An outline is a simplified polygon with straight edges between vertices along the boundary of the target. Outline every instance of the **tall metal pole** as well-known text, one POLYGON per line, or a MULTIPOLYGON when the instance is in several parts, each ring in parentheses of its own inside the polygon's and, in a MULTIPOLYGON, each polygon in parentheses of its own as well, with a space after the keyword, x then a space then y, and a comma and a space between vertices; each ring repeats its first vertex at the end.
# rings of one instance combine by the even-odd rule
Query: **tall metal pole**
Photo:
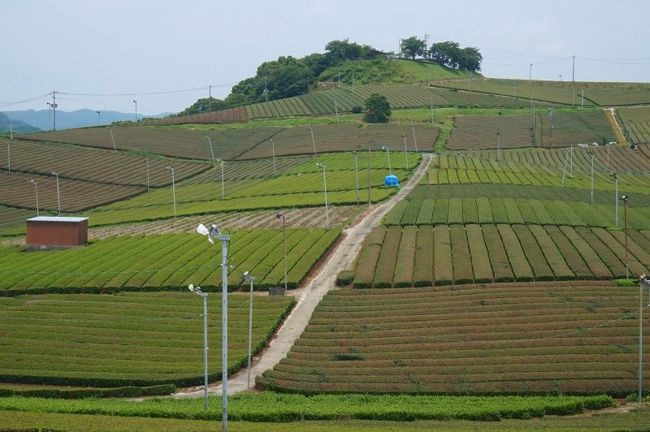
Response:
POLYGON ((497 161, 500 161, 500 131, 497 131, 497 161))
POLYGON ((60 215, 61 210, 60 199, 60 195, 59 178, 59 174, 60 173, 52 171, 51 174, 56 176, 56 181, 57 201, 57 214, 60 215))
POLYGON ((208 141, 211 154, 211 159, 212 157, 213 166, 215 163, 215 159, 214 154, 213 147, 212 143, 211 138, 210 136, 207 136, 208 141))
POLYGON ((533 64, 532 62, 529 66, 529 97, 530 101, 531 119, 531 128, 535 128, 535 114, 533 109, 532 96, 532 70, 533 64))
POLYGON ((591 158, 591 186, 590 199, 592 206, 594 202, 594 152, 590 150, 591 158))
POLYGON ((250 281, 249 300, 249 309, 248 332, 248 355, 247 378, 247 389, 250 390, 251 386, 251 376, 252 354, 252 330, 253 308, 253 290, 255 277, 248 275, 249 283, 250 281))
POLYGON ((172 166, 167 166, 167 169, 169 169, 171 173, 172 178, 172 182, 173 202, 173 214, 175 218, 176 216, 176 208, 175 189, 175 170, 172 166))
POLYGON ((405 158, 405 165, 407 170, 409 169, 408 160, 408 154, 406 138, 404 133, 400 134, 402 135, 404 148, 405 158))
POLYGON ((13 140, 13 121, 10 117, 9 119, 10 133, 10 140, 13 140))
POLYGON ((149 193, 150 189, 150 178, 149 163, 147 158, 145 158, 146 176, 147 186, 147 190, 149 193))
POLYGON ((200 295, 203 299, 204 337, 204 407, 207 412, 208 409, 208 342, 207 309, 207 302, 208 294, 204 293, 200 295))
POLYGON ((216 162, 219 162, 221 167, 221 177, 220 175, 221 181, 221 198, 223 201, 225 194, 224 175, 224 161, 221 159, 216 159, 216 162))
POLYGON ((389 174, 392 175, 392 169, 390 159, 390 151, 388 147, 386 146, 382 146, 382 149, 387 151, 387 157, 389 172, 389 174))
POLYGON ((325 165, 322 164, 317 162, 317 167, 318 165, 321 169, 323 173, 324 191, 325 204, 326 222, 326 229, 329 229, 329 222, 328 203, 327 192, 326 173, 326 169, 325 165))
POLYGON ((270 140, 272 148, 272 152, 273 170, 273 174, 275 175, 277 174, 276 167, 275 151, 274 142, 272 138, 270 140))
POLYGON ((619 209, 618 204, 619 200, 618 193, 618 178, 617 173, 613 173, 612 175, 614 179, 615 185, 615 219, 616 227, 620 226, 619 225, 619 209))
POLYGON ((358 206, 360 202, 359 186, 359 182, 358 161, 358 154, 357 150, 354 150, 355 170, 355 178, 356 202, 358 206))
POLYGON ((138 120, 138 115, 137 104, 137 100, 133 100, 133 101, 135 108, 135 122, 139 121, 138 120))
POLYGON ((335 115, 337 124, 339 121, 338 110, 338 106, 336 97, 334 97, 335 115))
POLYGON ((97 110, 99 111, 96 111, 96 112, 98 115, 98 126, 101 126, 101 111, 97 110))
POLYGON ((643 287, 645 280, 645 274, 640 278, 639 287, 639 346, 638 369, 638 402, 642 402, 642 394, 643 372, 643 287))
POLYGON ((414 148, 416 153, 418 152, 417 141, 417 140, 416 134, 413 122, 411 122, 412 136, 413 134, 414 144, 414 148))
POLYGON ((7 144, 7 149, 8 167, 8 172, 11 172, 11 141, 8 141, 7 144))
POLYGON ((222 262, 221 266, 222 270, 222 432, 228 432, 228 295, 228 263, 227 259, 228 253, 228 244, 230 240, 230 235, 220 235, 219 238, 222 242, 222 262))
POLYGON ((314 135, 312 126, 310 124, 310 131, 313 148, 314 155, 315 157, 317 153, 316 151, 316 147, 314 135))
POLYGON ((371 206, 372 203, 371 198, 371 170, 370 172, 371 164, 371 149, 372 139, 369 139, 368 144, 368 151, 367 172, 367 176, 368 198, 368 206, 371 206))
POLYGON ((113 133, 111 128, 109 128, 109 130, 113 146, 115 152, 117 151, 116 146, 116 144, 113 133))
POLYGON ((37 183, 35 180, 31 179, 28 181, 33 184, 35 188, 35 192, 36 206, 37 216, 40 216, 39 207, 38 190, 37 183))
POLYGON ((282 234, 283 250, 284 272, 284 296, 286 296, 288 288, 287 269, 287 259, 286 238, 286 234, 285 213, 277 213, 276 218, 282 220, 282 234))
POLYGON ((628 247, 628 238, 627 219, 627 215, 628 203, 629 197, 626 195, 622 195, 620 199, 623 200, 624 206, 624 223, 625 245, 625 253, 626 275, 626 279, 630 278, 629 277, 629 265, 628 254, 629 256, 628 247))

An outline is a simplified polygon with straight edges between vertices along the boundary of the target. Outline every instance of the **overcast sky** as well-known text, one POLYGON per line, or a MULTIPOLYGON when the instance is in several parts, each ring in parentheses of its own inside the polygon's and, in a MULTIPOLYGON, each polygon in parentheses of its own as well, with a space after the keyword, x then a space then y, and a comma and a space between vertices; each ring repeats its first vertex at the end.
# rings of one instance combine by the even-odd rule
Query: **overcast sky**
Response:
POLYGON ((209 84, 215 85, 212 96, 225 97, 234 83, 253 75, 261 62, 283 55, 301 56, 314 52, 323 52, 327 41, 346 38, 387 51, 397 50, 400 38, 429 34, 429 42, 451 40, 480 49, 484 57, 482 70, 485 76, 528 78, 529 64, 533 63, 533 79, 571 79, 571 55, 576 55, 576 80, 595 81, 650 81, 650 2, 646 0, 548 0, 537 2, 526 0, 414 0, 401 2, 376 0, 277 0, 273 1, 223 0, 0 0, 0 41, 0 111, 46 108, 47 98, 38 96, 53 91, 82 94, 125 94, 121 96, 96 96, 60 95, 59 110, 69 111, 84 108, 133 112, 133 99, 138 99, 138 112, 148 114, 182 110, 198 98, 207 96, 209 84), (196 88, 202 89, 163 95, 145 95, 151 93, 196 88), (29 103, 9 104, 33 98, 29 103))

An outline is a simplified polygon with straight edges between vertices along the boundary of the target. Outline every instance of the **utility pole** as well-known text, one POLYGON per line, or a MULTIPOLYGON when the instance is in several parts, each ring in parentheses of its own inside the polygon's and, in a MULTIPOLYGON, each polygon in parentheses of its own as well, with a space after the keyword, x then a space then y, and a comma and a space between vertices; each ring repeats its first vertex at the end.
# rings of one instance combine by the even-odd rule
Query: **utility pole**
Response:
POLYGON ((10 139, 13 140, 13 122, 11 118, 9 118, 10 132, 10 139))
POLYGON ((208 104, 208 110, 211 111, 212 111, 212 100, 211 91, 212 85, 209 85, 208 87, 209 93, 208 104))
POLYGON ((138 120, 138 104, 137 100, 134 99, 133 101, 135 108, 135 122, 139 121, 138 120))

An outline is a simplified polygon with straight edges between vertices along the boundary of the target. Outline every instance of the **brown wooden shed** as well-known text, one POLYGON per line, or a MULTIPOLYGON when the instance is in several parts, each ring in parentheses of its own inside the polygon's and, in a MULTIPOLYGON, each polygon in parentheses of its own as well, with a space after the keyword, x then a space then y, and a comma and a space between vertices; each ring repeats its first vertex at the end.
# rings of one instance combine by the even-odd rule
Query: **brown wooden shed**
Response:
POLYGON ((27 230, 26 243, 27 249, 52 249, 76 247, 87 245, 88 235, 88 217, 82 217, 36 216, 27 220, 27 230))

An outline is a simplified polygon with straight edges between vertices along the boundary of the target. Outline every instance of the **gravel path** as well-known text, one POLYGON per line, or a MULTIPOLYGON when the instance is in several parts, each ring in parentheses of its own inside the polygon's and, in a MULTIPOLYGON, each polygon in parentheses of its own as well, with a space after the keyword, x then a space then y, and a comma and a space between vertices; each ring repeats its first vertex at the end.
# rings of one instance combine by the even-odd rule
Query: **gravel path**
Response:
MULTIPOLYGON (((347 269, 357 256, 366 237, 374 227, 378 226, 384 216, 396 203, 400 201, 415 187, 426 172, 433 156, 424 153, 422 162, 412 177, 397 194, 387 201, 377 206, 371 207, 357 223, 343 231, 343 237, 338 246, 329 256, 317 273, 301 291, 298 295, 298 302, 291 313, 285 320, 268 347, 254 363, 251 370, 251 382, 253 387, 255 377, 272 368, 287 355, 293 344, 301 335, 308 323, 316 307, 327 292, 334 287, 337 274, 341 271, 347 269)), ((247 369, 243 369, 236 374, 231 376, 228 382, 228 394, 234 394, 247 390, 248 378, 247 369)), ((203 393, 202 386, 189 391, 178 392, 174 397, 201 397, 203 393)), ((222 390, 221 384, 209 385, 208 392, 212 394, 221 394, 222 390)))

